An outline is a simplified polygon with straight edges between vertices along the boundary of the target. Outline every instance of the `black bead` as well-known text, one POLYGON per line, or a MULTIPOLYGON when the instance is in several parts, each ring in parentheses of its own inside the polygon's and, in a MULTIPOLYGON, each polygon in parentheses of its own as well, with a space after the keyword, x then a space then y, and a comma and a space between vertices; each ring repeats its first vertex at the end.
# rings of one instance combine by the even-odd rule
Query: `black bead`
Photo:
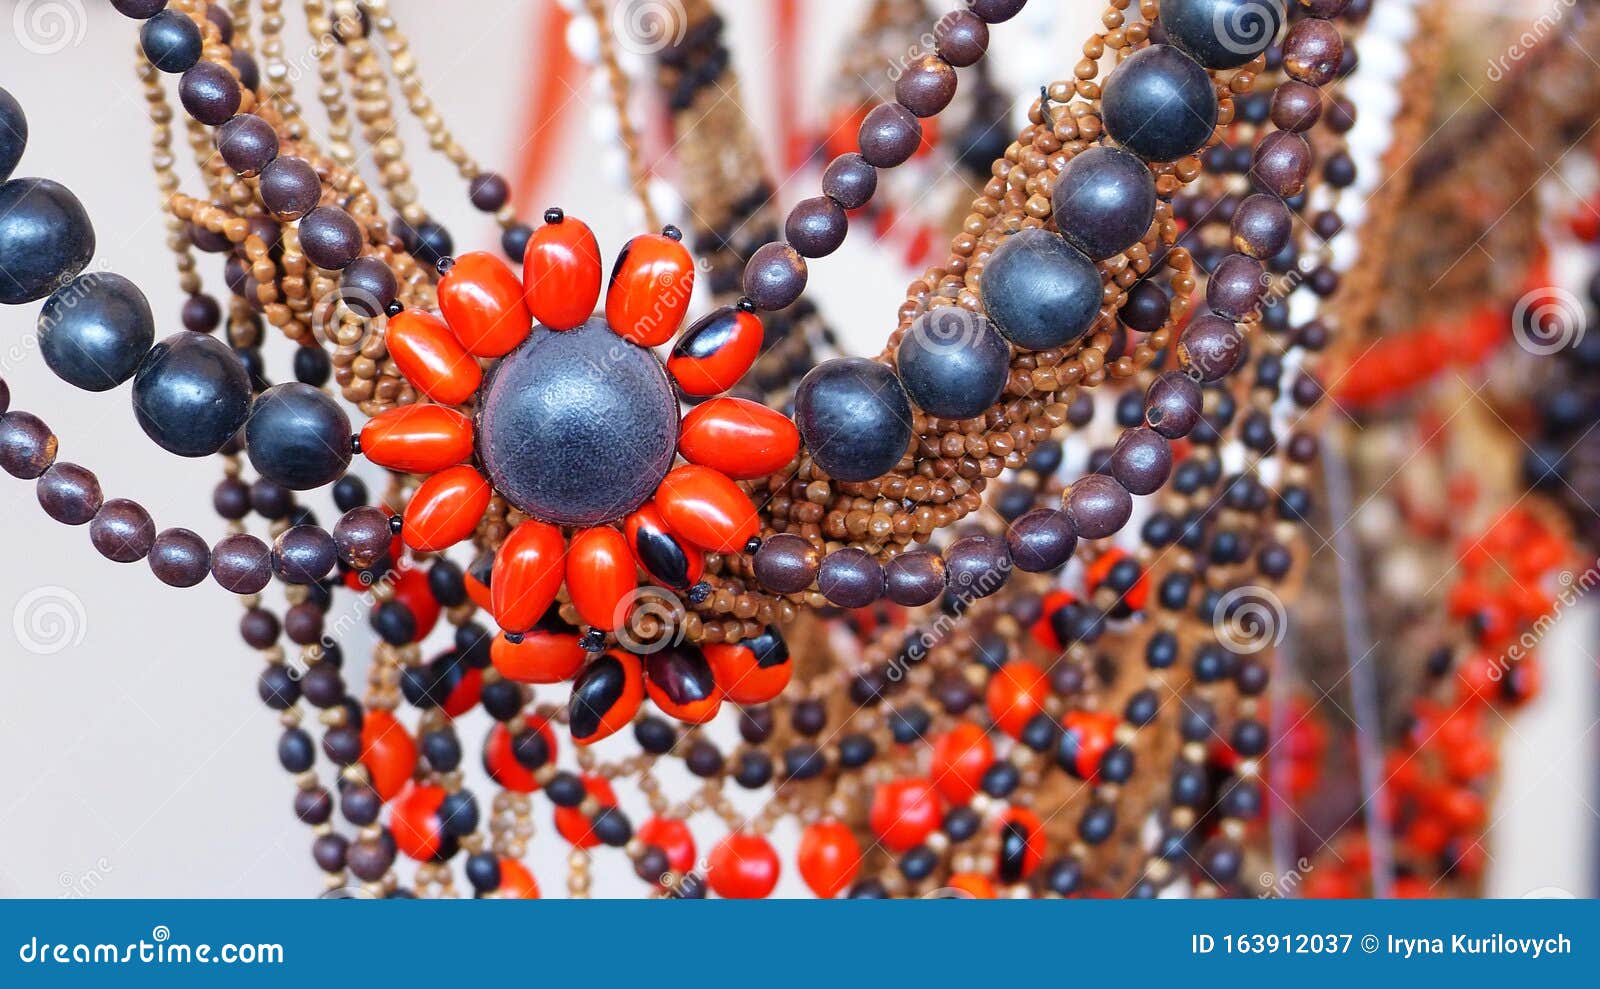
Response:
POLYGON ((134 282, 114 273, 90 272, 79 276, 55 292, 43 305, 38 322, 38 344, 47 365, 64 381, 89 391, 105 391, 130 379, 154 340, 154 321, 147 301, 134 282))
POLYGON ((1128 491, 1113 478, 1103 475, 1091 474, 1080 478, 1069 491, 1066 498, 1066 510, 1079 536, 1090 539, 1104 538, 1120 530, 1128 522, 1132 506, 1128 491))
POLYGON ((1167 45, 1152 45, 1130 55, 1111 72, 1103 87, 1102 121, 1110 137, 1147 161, 1172 161, 1193 153, 1205 144, 1215 128, 1217 103, 1212 83, 1204 68, 1178 49, 1167 45))
POLYGON ((446 834, 458 837, 464 837, 476 831, 479 823, 480 813, 476 800, 469 790, 457 790, 446 795, 438 810, 439 826, 446 834))
POLYGON ((351 426, 347 415, 334 399, 321 390, 299 382, 273 386, 256 399, 245 427, 246 446, 251 463, 265 477, 293 490, 307 490, 331 483, 343 475, 351 460, 351 426))
POLYGON ((1131 153, 1109 146, 1093 146, 1068 161, 1052 191, 1053 215, 1058 231, 1092 260, 1101 260, 1120 253, 1143 238, 1154 218, 1156 195, 1154 180, 1144 162, 1131 153))
POLYGON ((327 383, 331 376, 332 366, 327 352, 320 346, 302 346, 296 348, 293 359, 293 372, 296 380, 308 385, 319 388, 327 383))
POLYGON ((883 568, 871 555, 855 547, 844 547, 831 553, 823 559, 818 577, 818 589, 831 603, 844 608, 859 608, 872 604, 883 596, 886 586, 883 568))
POLYGON ((995 327, 985 316, 957 306, 947 306, 925 312, 912 323, 898 345, 896 357, 900 378, 912 401, 927 413, 946 419, 962 420, 980 416, 999 400, 1009 375, 1010 349, 995 327))
POLYGON ((911 407, 901 383, 887 366, 861 358, 838 358, 819 365, 802 379, 795 396, 795 421, 817 466, 834 479, 860 482, 878 477, 893 469, 905 453, 911 438, 911 407))
POLYGON ((987 313, 1002 334, 1021 349, 1038 351, 1063 346, 1081 338, 1097 318, 1103 294, 1100 276, 1094 264, 1063 237, 1039 228, 1027 228, 1007 238, 991 255, 982 271, 981 287, 987 313))
POLYGON ((185 13, 168 8, 147 19, 140 29, 140 44, 145 55, 156 68, 167 73, 185 72, 196 64, 202 55, 203 39, 198 25, 185 13))
POLYGON ((736 783, 746 789, 756 789, 770 782, 774 774, 772 760, 766 753, 759 750, 746 750, 740 754, 734 776, 736 783))
POLYGON ((847 210, 860 208, 870 201, 875 191, 877 182, 877 170, 859 154, 853 152, 839 155, 826 168, 822 177, 822 189, 825 194, 847 210))
POLYGON ((1181 48, 1209 69, 1228 69, 1242 66, 1266 50, 1276 37, 1286 19, 1285 0, 1164 0, 1160 20, 1169 42, 1181 48))
POLYGON ((77 197, 63 185, 46 179, 18 178, 0 184, 0 304, 15 305, 43 299, 76 276, 93 257, 96 241, 91 221, 77 197))
POLYGON ((1087 844, 1094 845, 1101 844, 1113 835, 1116 825, 1116 814, 1113 804, 1096 803, 1086 809, 1079 823, 1078 833, 1087 844))
POLYGON ((277 748, 277 752, 280 764, 288 773, 298 774, 309 769, 315 764, 315 747, 309 734, 301 728, 296 727, 286 729, 280 737, 277 748))
POLYGON ((0 184, 10 178, 26 147, 28 132, 26 117, 18 101, 5 88, 0 88, 0 184))
POLYGON ((147 434, 161 447, 180 456, 197 457, 215 453, 241 428, 249 412, 250 382, 244 366, 232 350, 214 337, 182 331, 159 342, 143 359, 134 377, 132 396, 136 419, 147 434))

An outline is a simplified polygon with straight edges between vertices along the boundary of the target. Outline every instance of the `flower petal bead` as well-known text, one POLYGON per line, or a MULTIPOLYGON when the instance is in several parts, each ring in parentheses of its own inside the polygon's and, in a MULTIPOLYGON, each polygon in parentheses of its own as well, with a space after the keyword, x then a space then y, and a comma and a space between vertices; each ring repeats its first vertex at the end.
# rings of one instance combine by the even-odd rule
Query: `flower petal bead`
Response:
POLYGON ((490 486, 478 471, 469 465, 460 465, 434 474, 419 486, 405 510, 401 535, 405 545, 422 552, 438 552, 471 536, 487 509, 491 494, 490 486))
POLYGON ((521 860, 507 856, 500 856, 499 861, 501 876, 501 881, 498 893, 502 899, 540 899, 540 890, 536 880, 521 860))
POLYGON ((688 462, 713 469, 730 478, 741 480, 766 477, 787 467, 797 455, 800 440, 798 431, 790 419, 758 402, 735 398, 714 398, 692 409, 683 419, 678 451, 688 462))
POLYGON ((1108 136, 1147 161, 1171 162, 1199 150, 1213 134, 1218 110, 1216 95, 1210 77, 1202 66, 1178 49, 1169 45, 1151 45, 1128 56, 1110 73, 1103 87, 1102 120, 1108 136))
POLYGON ((693 870, 696 860, 696 849, 692 832, 683 820, 674 817, 652 816, 641 823, 636 833, 640 841, 647 845, 659 848, 666 856, 669 867, 681 875, 693 870))
POLYGON ((431 785, 413 784, 397 797, 390 811, 390 830, 397 850, 416 861, 427 862, 442 860, 447 849, 453 848, 454 839, 445 833, 440 821, 440 810, 447 795, 443 788, 431 785))
POLYGON ((954 305, 926 311, 913 322, 899 343, 895 358, 900 378, 913 403, 931 415, 954 420, 970 419, 983 414, 1000 399, 1009 375, 1010 349, 991 321, 983 315, 954 305))
POLYGON ((714 718, 720 709, 723 695, 717 684, 712 668, 700 648, 685 641, 651 653, 644 657, 645 689, 652 702, 667 715, 689 724, 703 724, 714 718))
POLYGON ((986 707, 994 724, 1012 738, 1020 738, 1027 723, 1044 710, 1044 705, 1049 693, 1048 676, 1035 664, 1025 660, 1013 660, 1003 666, 991 676, 986 692, 986 707))
POLYGON ((568 330, 580 325, 593 316, 600 295, 603 267, 596 238, 587 224, 553 209, 546 213, 547 222, 531 234, 523 256, 523 286, 525 302, 533 319, 553 330, 568 330))
POLYGON ((728 305, 710 312, 686 329, 675 344, 666 367, 684 394, 700 397, 718 394, 732 388, 750 368, 759 354, 765 336, 762 324, 756 313, 728 305))
POLYGON ((388 319, 385 337, 386 345, 397 366, 414 387, 435 402, 446 405, 457 405, 466 401, 480 386, 482 375, 479 365, 460 343, 443 320, 422 310, 408 309, 388 319))
POLYGON ((658 489, 655 504, 668 528, 692 544, 707 551, 726 554, 739 552, 760 530, 759 517, 748 496, 729 477, 709 468, 689 463, 668 473, 658 489))
POLYGON ((503 636, 494 636, 490 646, 491 662, 504 678, 522 683, 545 684, 566 682, 578 673, 588 657, 575 630, 561 622, 552 609, 541 622, 525 633, 520 642, 514 643, 503 636))
POLYGON ((370 419, 360 432, 360 449, 369 461, 387 469, 404 473, 431 474, 461 463, 473 455, 473 424, 465 415, 440 405, 417 403, 389 409, 370 419))
POLYGON ((466 350, 475 356, 489 358, 503 356, 525 340, 531 329, 531 318, 525 303, 522 283, 507 265, 489 252, 477 251, 458 256, 441 277, 437 286, 438 304, 446 322, 466 350))
POLYGON ((704 566, 703 555, 670 529, 655 504, 651 502, 627 516, 623 530, 637 563, 652 579, 673 590, 686 591, 701 579, 704 566))
POLYGON ((833 898, 850 886, 858 873, 862 855, 859 842, 849 827, 832 817, 809 824, 802 833, 796 856, 799 872, 809 888, 820 898, 833 898))
POLYGON ((613 631, 626 616, 622 612, 627 597, 637 586, 636 565, 625 536, 615 528, 603 526, 579 531, 573 538, 567 552, 565 581, 572 603, 585 622, 593 627, 613 631))
POLYGON ((687 311, 695 280, 693 260, 674 227, 664 233, 638 236, 629 240, 616 260, 608 283, 605 306, 607 322, 618 335, 641 346, 652 347, 666 342, 679 328, 687 311))
POLYGON ((872 830, 886 848, 896 853, 903 853, 923 843, 939 825, 943 813, 939 793, 926 778, 905 778, 886 781, 875 787, 869 811, 869 823, 872 830))
POLYGON ((621 649, 612 649, 592 661, 580 674, 574 683, 569 703, 569 727, 575 742, 581 745, 587 745, 613 734, 631 721, 643 702, 644 690, 641 666, 637 657, 621 649))
POLYGON ((767 897, 776 886, 781 868, 777 854, 767 840, 759 835, 743 831, 731 832, 718 843, 708 857, 707 883, 718 896, 730 899, 755 899, 767 897))
POLYGON ((537 624, 555 600, 564 580, 565 570, 565 541, 560 529, 554 525, 529 518, 517 526, 505 539, 497 553, 490 588, 493 615, 503 630, 514 633, 526 632, 537 624))
POLYGON ((1079 340, 1090 328, 1098 316, 1103 293, 1100 275, 1094 264, 1060 235, 1038 228, 1027 228, 1007 238, 994 251, 983 269, 981 281, 984 304, 990 318, 1005 337, 1022 350, 1036 351, 1062 347, 1079 340))
POLYGON ((759 636, 734 643, 708 643, 703 646, 704 655, 712 670, 719 690, 731 702, 742 705, 763 704, 779 696, 790 681, 793 669, 790 654, 785 641, 776 626, 768 626, 759 636))
POLYGON ((899 463, 911 441, 912 410, 904 388, 891 369, 874 361, 858 358, 839 358, 819 364, 802 379, 795 396, 795 421, 813 461, 830 477, 845 481, 865 481, 884 475, 899 463))

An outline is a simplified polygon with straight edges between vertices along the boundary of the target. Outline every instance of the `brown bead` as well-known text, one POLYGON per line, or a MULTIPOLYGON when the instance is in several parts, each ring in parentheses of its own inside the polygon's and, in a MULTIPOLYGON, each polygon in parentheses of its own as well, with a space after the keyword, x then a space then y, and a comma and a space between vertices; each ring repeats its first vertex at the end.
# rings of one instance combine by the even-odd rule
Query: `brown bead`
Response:
POLYGON ((1214 382, 1231 373, 1240 361, 1243 349, 1243 331, 1231 321, 1212 314, 1203 314, 1193 319, 1185 329, 1178 343, 1178 355, 1182 366, 1203 382, 1214 382))
POLYGON ((292 642, 301 645, 316 644, 322 637, 324 626, 324 613, 321 607, 310 602, 304 602, 290 608, 285 612, 283 622, 284 630, 292 642))
POLYGON ((804 258, 792 247, 786 243, 775 241, 762 246, 750 258, 743 275, 743 291, 757 309, 770 312, 786 308, 797 300, 804 290, 807 280, 807 268, 804 258))
POLYGON ((331 270, 342 270, 360 255, 363 241, 359 225, 345 210, 332 206, 323 206, 314 209, 301 219, 299 226, 300 245, 307 259, 319 267, 331 270))
POLYGON ((1232 218, 1231 231, 1232 245, 1237 250, 1258 259, 1272 258, 1287 244, 1292 230, 1292 218, 1286 205, 1277 197, 1264 193, 1257 193, 1244 199, 1232 218))
POLYGON ((1251 178, 1258 187, 1284 199, 1302 192, 1311 167, 1312 153, 1309 145, 1303 137, 1293 132, 1280 130, 1268 134, 1257 147, 1250 171, 1251 178))
POLYGON ((1006 21, 1017 15, 1026 4, 1027 0, 968 0, 968 6, 975 14, 986 22, 992 24, 1006 21))
POLYGON ((155 526, 148 512, 140 504, 128 499, 113 499, 104 503, 96 514, 90 525, 90 541, 101 555, 115 562, 129 563, 143 559, 151 552, 156 536, 155 526))
POLYGON ((334 526, 333 537, 339 559, 354 569, 365 570, 382 560, 389 552, 392 536, 389 519, 385 512, 373 506, 361 506, 346 512, 334 526))
POLYGON ((1105 538, 1120 530, 1130 518, 1132 505, 1129 492, 1113 478, 1102 474, 1091 474, 1083 477, 1073 484, 1065 500, 1066 510, 1078 535, 1088 539, 1105 538))
POLYGON ((1297 81, 1287 80, 1280 84, 1273 93, 1270 112, 1273 123, 1280 129, 1297 132, 1309 130, 1319 119, 1322 111, 1322 94, 1314 87, 1297 81))
POLYGON ((22 479, 34 479, 41 475, 55 460, 58 447, 57 439, 44 422, 32 414, 19 411, 11 411, 0 416, 0 466, 13 476, 22 479))
POLYGON ((935 26, 933 34, 937 53, 953 66, 964 67, 974 64, 982 58, 989 44, 989 28, 983 20, 969 10, 953 10, 941 17, 935 26))
POLYGON ((225 537, 213 547, 211 557, 211 572, 217 583, 225 589, 237 594, 253 594, 263 589, 272 580, 271 550, 261 539, 246 533, 237 533, 225 537))
POLYGON ((822 562, 818 579, 819 590, 834 605, 845 608, 859 608, 872 604, 883 596, 885 589, 884 569, 866 551, 853 547, 844 547, 829 554, 822 562))
POLYGON ((1265 286, 1265 272, 1260 262, 1244 254, 1231 254, 1218 263, 1207 285, 1207 305, 1217 314, 1233 320, 1244 321, 1259 307, 1265 286))
POLYGON ((897 103, 885 103, 878 105, 866 115, 858 134, 860 152, 866 162, 878 168, 890 168, 906 162, 917 149, 922 139, 922 128, 916 117, 907 109, 897 103))
POLYGON ((860 208, 870 201, 875 192, 877 183, 877 169, 869 163, 858 153, 852 152, 838 155, 825 169, 822 178, 822 191, 846 210, 860 208))
POLYGON ((303 158, 285 155, 274 159, 262 169, 258 187, 263 202, 274 215, 283 220, 297 220, 317 207, 321 189, 318 177, 312 166, 303 158))
POLYGON ((821 554, 811 542, 803 537, 792 533, 780 533, 765 540, 754 555, 753 563, 756 579, 769 591, 779 594, 799 593, 809 588, 816 578, 821 562, 821 554))
POLYGON ((1283 43, 1284 67, 1287 74, 1294 79, 1313 86, 1325 86, 1336 77, 1344 53, 1343 42, 1337 27, 1326 19, 1306 18, 1297 21, 1292 25, 1283 43))
POLYGON ((51 518, 66 525, 83 525, 91 521, 102 505, 103 498, 99 482, 92 472, 78 465, 67 462, 57 462, 39 476, 36 486, 36 494, 40 504, 51 518))
POLYGON ((283 532, 275 540, 272 558, 273 569, 283 580, 293 584, 310 584, 322 579, 332 570, 336 562, 336 551, 333 537, 318 525, 297 525, 283 532))
POLYGON ((152 571, 163 583, 177 587, 188 587, 200 583, 210 570, 210 551, 204 540, 194 532, 181 528, 170 528, 157 535, 150 551, 149 562, 152 571))
POLYGON ((916 116, 923 118, 934 116, 946 108, 955 95, 957 88, 957 75, 951 64, 937 54, 928 54, 917 59, 904 69, 896 85, 895 93, 897 101, 916 116))
POLYGON ((848 220, 844 209, 828 196, 818 196, 801 201, 794 206, 786 220, 785 237, 797 253, 806 258, 818 258, 833 253, 843 242, 848 231, 848 220))
POLYGON ((946 585, 945 561, 939 554, 930 550, 915 550, 898 555, 885 566, 886 594, 891 601, 902 606, 915 607, 931 603, 943 593, 946 585))

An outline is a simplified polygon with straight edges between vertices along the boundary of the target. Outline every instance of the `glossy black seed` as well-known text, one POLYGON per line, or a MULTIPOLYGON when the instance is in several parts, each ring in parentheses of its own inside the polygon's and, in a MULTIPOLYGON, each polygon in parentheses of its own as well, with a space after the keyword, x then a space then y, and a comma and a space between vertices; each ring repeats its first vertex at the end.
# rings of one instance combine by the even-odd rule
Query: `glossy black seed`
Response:
POLYGON ((105 391, 120 384, 132 376, 154 340, 154 321, 147 301, 134 282, 110 272, 91 272, 79 276, 54 293, 43 305, 38 322, 38 344, 47 365, 64 381, 89 391, 105 391))
POLYGON ((1037 509, 1022 516, 1013 523, 1007 533, 1007 543, 1013 563, 1017 568, 1027 572, 1046 572, 1064 565, 1071 557, 1075 548, 1077 532, 1066 512, 1050 509, 1037 509))
POLYGON ((569 723, 574 739, 586 739, 599 731, 602 720, 622 698, 626 682, 626 672, 622 663, 616 656, 605 654, 590 663, 579 675, 574 683, 569 706, 569 723))
POLYGON ((351 460, 351 426, 347 415, 334 399, 323 391, 301 382, 273 386, 256 399, 245 427, 246 446, 251 463, 263 476, 292 490, 307 490, 331 483, 343 475, 351 460))
POLYGON ((169 73, 181 73, 193 67, 202 56, 203 40, 199 26, 185 13, 168 8, 147 19, 140 29, 140 43, 145 56, 159 70, 169 73))
POLYGON ((75 277, 93 257, 96 241, 92 224, 80 201, 68 188, 50 180, 35 178, 18 178, 0 184, 0 304, 15 305, 43 299, 75 277))
POLYGON ((1286 18, 1286 0, 1165 0, 1161 10, 1160 22, 1170 43, 1183 49, 1208 69, 1227 69, 1242 66, 1266 50, 1278 35, 1286 18))
POLYGON ((1063 346, 1082 337, 1097 317, 1102 297, 1101 278, 1093 263, 1064 238, 1039 228, 1028 228, 1009 237, 993 252, 982 272, 983 299, 989 316, 1003 335, 1023 350, 1044 350, 1063 346))
POLYGON ((1149 229, 1154 217, 1156 194, 1154 179, 1142 160, 1129 152, 1107 146, 1093 146, 1070 160, 1057 180, 1052 193, 1053 214, 1058 231, 1092 260, 1100 260, 1118 254, 1140 240, 1149 229))
POLYGON ((1217 103, 1210 77, 1198 63, 1178 49, 1168 45, 1152 45, 1130 55, 1111 72, 1103 87, 1102 117, 1108 136, 1147 161, 1171 162, 1194 152, 1204 145, 1216 127, 1217 103))
POLYGON ((911 438, 912 411, 903 386, 888 366, 860 358, 838 358, 820 364, 802 379, 795 397, 795 420, 813 462, 831 477, 847 481, 863 481, 878 477, 893 469, 905 453, 911 438))
POLYGON ((135 373, 132 396, 136 419, 148 436, 164 449, 181 456, 196 457, 216 453, 243 425, 249 411, 250 382, 243 363, 226 345, 213 337, 183 331, 158 343, 146 356, 135 373))
POLYGON ((983 315, 954 305, 926 311, 913 322, 902 338, 896 353, 899 376, 912 401, 925 412, 942 418, 960 420, 980 416, 999 400, 1009 375, 1010 349, 993 324, 983 315))

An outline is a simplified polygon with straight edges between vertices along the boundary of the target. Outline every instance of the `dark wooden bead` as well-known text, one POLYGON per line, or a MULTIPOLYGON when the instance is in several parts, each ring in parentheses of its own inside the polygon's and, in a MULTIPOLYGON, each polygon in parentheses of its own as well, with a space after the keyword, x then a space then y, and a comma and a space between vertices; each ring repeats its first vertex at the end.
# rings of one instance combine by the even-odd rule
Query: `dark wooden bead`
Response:
POLYGON ((793 533, 779 533, 763 541, 753 558, 755 576, 767 590, 779 594, 799 593, 810 587, 817 577, 821 561, 821 553, 808 539, 793 533))
POLYGON ((81 274, 58 290, 43 304, 38 321, 38 345, 47 365, 58 377, 70 384, 89 391, 106 391, 130 379, 154 341, 154 319, 145 296, 132 281, 115 273, 98 271, 81 274))
POLYGON ((0 88, 0 184, 9 179, 22 156, 27 144, 28 128, 25 114, 19 102, 5 88, 0 88))
POLYGON ((306 258, 319 267, 329 270, 342 270, 360 255, 364 240, 359 225, 345 210, 332 206, 322 206, 314 209, 301 219, 299 226, 300 244, 306 258))
POLYGON ((826 196, 818 196, 798 202, 791 211, 785 223, 785 237, 798 254, 806 258, 818 258, 833 253, 843 242, 848 231, 848 219, 844 210, 836 201, 826 196))
POLYGON ((10 396, 9 387, 3 379, 0 379, 0 415, 6 413, 9 409, 10 396))
POLYGON ((197 333, 210 333, 216 330, 221 321, 221 307, 213 296, 202 293, 189 296, 182 305, 180 312, 180 319, 185 329, 197 333))
POLYGON ((184 72, 179 83, 180 100, 186 111, 197 121, 208 126, 217 127, 228 121, 238 112, 242 99, 242 87, 230 69, 212 61, 201 61, 184 72))
POLYGON ((1232 320, 1245 321, 1259 308, 1266 283, 1265 273, 1261 263, 1244 254, 1235 253, 1224 258, 1213 271, 1207 283, 1207 303, 1213 312, 1232 320))
POLYGON ((194 532, 181 528, 169 528, 156 535, 148 559, 152 571, 163 583, 177 587, 188 587, 200 583, 210 571, 210 551, 204 540, 194 532))
POLYGON ((902 337, 895 356, 900 378, 911 400, 930 415, 961 421, 981 415, 1000 399, 1009 373, 1010 349, 992 322, 981 314, 956 306, 944 306, 922 313, 902 337))
POLYGON ((916 116, 923 118, 934 116, 946 108, 954 97, 957 89, 957 74, 950 63, 937 54, 927 54, 915 60, 903 70, 896 84, 895 92, 897 101, 916 116))
POLYGON ((964 600, 971 600, 990 596, 1002 588, 1010 577, 1011 561, 1005 538, 991 533, 979 533, 957 539, 948 546, 944 554, 947 592, 964 600))
MULTIPOLYGON (((317 207, 321 191, 320 180, 311 164, 303 158, 285 155, 274 159, 262 167, 258 188, 263 202, 274 215, 283 220, 293 220, 301 218, 317 207)), ((247 116, 239 119, 260 119, 247 116)))
POLYGON ((1052 193, 1053 215, 1059 232, 1092 260, 1102 260, 1122 252, 1140 240, 1150 228, 1156 207, 1156 185, 1146 165, 1134 154, 1113 147, 1097 146, 1085 150, 1070 160, 1055 183, 1052 193))
POLYGON ((281 624, 275 614, 263 608, 255 607, 246 610, 240 621, 239 629, 241 638, 252 648, 259 650, 267 649, 278 641, 282 630, 281 624))
POLYGON ((946 586, 946 570, 944 558, 930 550, 913 550, 899 554, 885 566, 886 594, 892 602, 907 607, 917 607, 936 601, 943 593, 946 586))
POLYGON ((1286 205, 1278 197, 1265 193, 1256 193, 1244 199, 1233 216, 1231 227, 1232 245, 1236 250, 1258 259, 1272 258, 1287 246, 1292 229, 1292 217, 1286 205))
POLYGON ((905 162, 915 153, 922 140, 922 126, 913 113, 899 104, 886 102, 874 107, 867 115, 858 131, 858 141, 861 154, 867 163, 879 168, 890 168, 905 162))
POLYGON ((1173 460, 1171 447, 1167 439, 1148 427, 1142 426, 1122 432, 1111 454, 1111 471, 1116 480, 1131 494, 1148 495, 1160 489, 1170 474, 1173 460))
POLYGON ((247 90, 257 90, 260 85, 260 69, 254 57, 248 52, 235 48, 229 54, 230 63, 238 74, 240 85, 247 90))
POLYGON ((353 568, 360 570, 369 568, 385 558, 389 551, 392 537, 388 515, 377 507, 363 506, 348 510, 334 526, 333 536, 339 559, 353 568))
POLYGON ((112 0, 113 7, 120 13, 129 18, 141 20, 147 19, 159 13, 166 8, 168 0, 112 0))
POLYGON ((225 537, 213 547, 211 555, 211 572, 217 583, 225 589, 237 594, 254 594, 261 590, 270 582, 272 574, 271 550, 261 539, 246 533, 237 533, 225 537))
POLYGON ((1066 509, 1079 536, 1090 539, 1105 538, 1120 530, 1131 516, 1131 498, 1127 490, 1112 477, 1099 474, 1091 474, 1083 477, 1073 484, 1065 499, 1066 509))
POLYGON ((1324 86, 1337 77, 1344 54, 1343 42, 1338 28, 1328 20, 1313 18, 1302 18, 1291 26, 1283 44, 1284 70, 1293 79, 1315 86, 1324 86))
POLYGON ((291 382, 271 387, 256 398, 245 427, 246 447, 251 463, 263 476, 293 490, 309 490, 331 483, 343 475, 352 457, 351 426, 346 412, 323 390, 298 382, 291 382))
POLYGON ((1168 0, 1162 6, 1160 22, 1169 41, 1183 49, 1209 69, 1226 69, 1242 66, 1266 50, 1275 39, 1285 19, 1284 0, 1168 0))
POLYGON ((285 613, 283 621, 285 632, 292 642, 301 645, 309 645, 319 642, 322 638, 324 626, 324 609, 307 601, 288 608, 285 613))
POLYGON ((1151 45, 1125 58, 1111 73, 1103 86, 1102 119, 1108 135, 1147 161, 1173 161, 1199 150, 1211 136, 1218 113, 1214 87, 1205 69, 1183 52, 1169 45, 1151 45))
POLYGON ((1201 391, 1196 381, 1179 371, 1167 371, 1158 376, 1148 389, 1145 399, 1145 423, 1169 440, 1187 436, 1199 420, 1202 409, 1201 391))
POLYGON ((1028 0, 967 0, 967 5, 976 15, 989 24, 1000 23, 1008 20, 1017 15, 1026 4, 1028 0))
POLYGON ((860 608, 874 603, 884 595, 885 579, 883 569, 871 555, 856 547, 845 547, 834 551, 822 560, 818 580, 819 591, 832 603, 842 608, 860 608))
POLYGON ((66 525, 81 525, 89 523, 102 506, 103 496, 99 483, 93 472, 79 465, 57 461, 41 474, 36 484, 36 492, 39 503, 51 518, 66 525))
POLYGON ((1272 96, 1271 117, 1274 124, 1281 129, 1296 132, 1303 132, 1315 125, 1322 112, 1322 96, 1318 88, 1292 80, 1287 80, 1276 87, 1272 96))
POLYGON ((1153 280, 1144 279, 1129 288, 1127 300, 1118 313, 1119 320, 1131 329, 1146 333, 1157 331, 1166 321, 1170 314, 1170 300, 1165 290, 1153 280))
POLYGON ((892 470, 905 454, 912 437, 912 408, 903 386, 891 369, 877 362, 859 358, 837 358, 820 364, 805 375, 795 393, 794 418, 810 456, 823 472, 842 481, 866 481, 892 470))
POLYGON ((140 43, 146 57, 160 71, 168 73, 182 73, 197 64, 203 52, 203 37, 197 24, 185 13, 167 8, 146 19, 140 30, 140 43))
POLYGON ((17 305, 45 298, 81 272, 94 255, 96 241, 92 223, 80 201, 67 187, 47 179, 23 177, 0 183, 0 304, 17 305))
POLYGON ((1005 337, 1022 350, 1038 351, 1065 346, 1081 338, 1097 318, 1103 294, 1101 277, 1095 265, 1061 235, 1038 228, 1027 228, 1008 237, 993 252, 983 270, 981 280, 987 314, 1005 337))
POLYGON ((1300 134, 1280 130, 1268 134, 1257 146, 1250 173, 1251 178, 1257 187, 1283 198, 1293 197, 1303 191, 1312 164, 1312 153, 1308 143, 1300 134))
POLYGON ((764 245, 751 256, 743 274, 743 290, 745 295, 757 309, 770 312, 786 308, 794 303, 804 291, 807 280, 807 269, 804 258, 789 244, 775 241, 764 245))
POLYGON ((1064 565, 1072 557, 1077 538, 1076 529, 1067 513, 1055 509, 1041 508, 1026 513, 1013 522, 1007 532, 1006 539, 1012 561, 1017 568, 1026 572, 1048 572, 1064 565))
POLYGON ((822 181, 823 193, 847 210, 860 208, 870 201, 875 192, 877 183, 877 169, 869 163, 858 153, 850 152, 837 156, 824 170, 822 181))
POLYGON ((336 550, 333 537, 325 530, 316 525, 297 525, 281 533, 275 540, 272 558, 273 569, 281 579, 293 584, 310 584, 319 581, 332 570, 336 562, 336 550))
MULTIPOLYGON (((260 117, 253 114, 239 114, 217 129, 215 139, 216 147, 226 163, 237 173, 243 176, 264 175, 278 154, 279 140, 273 127, 260 117)), ((260 190, 264 198, 268 193, 264 183, 260 190)))
POLYGON ((1195 317, 1188 325, 1179 339, 1178 354, 1184 368, 1194 374, 1203 382, 1212 382, 1222 379, 1238 365, 1243 352, 1243 334, 1240 328, 1230 320, 1208 313, 1195 317))
POLYGON ((213 337, 182 331, 163 340, 150 350, 135 374, 133 388, 134 416, 146 433, 161 447, 180 456, 195 457, 213 454, 229 441, 244 423, 249 410, 251 381, 240 357, 225 344, 213 337))
POLYGON ((19 411, 9 411, 0 416, 0 466, 13 476, 20 479, 34 479, 44 473, 55 461, 58 448, 58 440, 45 423, 30 413, 19 411))
POLYGON ((936 52, 953 66, 962 67, 973 65, 983 57, 989 44, 989 32, 987 24, 978 16, 967 10, 953 10, 941 17, 936 24, 933 32, 936 52))

